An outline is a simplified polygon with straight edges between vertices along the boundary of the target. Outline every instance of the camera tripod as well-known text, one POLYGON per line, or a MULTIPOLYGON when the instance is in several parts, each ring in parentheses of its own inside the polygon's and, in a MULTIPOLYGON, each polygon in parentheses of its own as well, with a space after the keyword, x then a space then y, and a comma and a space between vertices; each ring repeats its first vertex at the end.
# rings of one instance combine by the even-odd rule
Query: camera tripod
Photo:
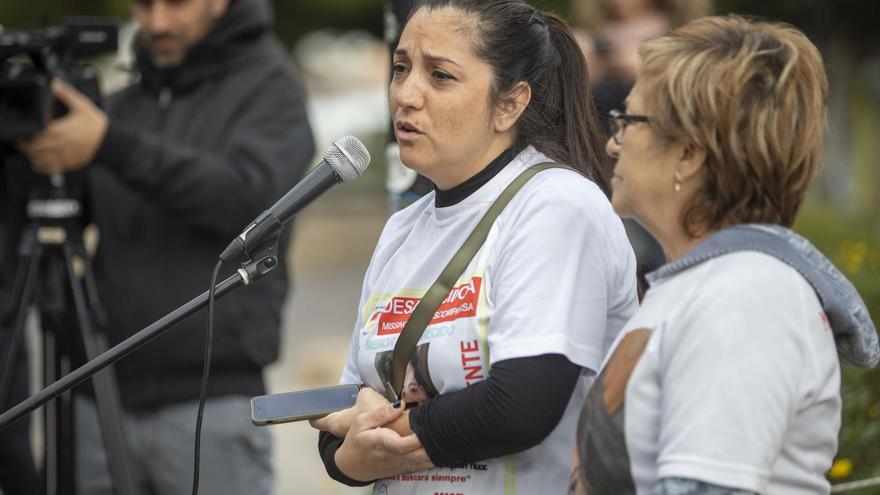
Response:
MULTIPOLYGON (((106 337, 94 330, 94 324, 102 324, 103 314, 83 240, 82 204, 70 191, 64 175, 53 175, 47 183, 38 182, 32 190, 27 205, 27 222, 21 234, 18 251, 19 261, 13 287, 15 315, 13 327, 0 333, 7 338, 0 357, 0 407, 6 407, 22 349, 25 321, 30 308, 35 307, 39 310, 43 337, 44 386, 61 378, 73 369, 76 349, 81 345, 87 359, 92 360, 107 349, 106 337), (75 324, 68 321, 75 316, 75 324)), ((73 400, 71 391, 67 391, 48 404, 44 416, 45 451, 44 455, 45 495, 75 493, 73 400)), ((123 428, 121 402, 113 369, 109 367, 93 377, 96 408, 113 487, 118 494, 136 494, 123 428)))

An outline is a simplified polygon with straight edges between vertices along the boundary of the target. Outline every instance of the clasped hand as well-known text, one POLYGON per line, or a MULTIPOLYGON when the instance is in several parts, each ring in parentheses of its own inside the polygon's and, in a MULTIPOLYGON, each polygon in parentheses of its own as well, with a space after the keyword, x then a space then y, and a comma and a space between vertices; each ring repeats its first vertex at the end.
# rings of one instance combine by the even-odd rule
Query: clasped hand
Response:
POLYGON ((345 475, 355 480, 368 481, 399 474, 432 468, 433 465, 418 438, 409 428, 408 413, 400 402, 395 403, 395 407, 373 389, 365 388, 359 392, 355 407, 333 413, 323 418, 310 421, 313 427, 345 439, 335 455, 336 465, 345 475))

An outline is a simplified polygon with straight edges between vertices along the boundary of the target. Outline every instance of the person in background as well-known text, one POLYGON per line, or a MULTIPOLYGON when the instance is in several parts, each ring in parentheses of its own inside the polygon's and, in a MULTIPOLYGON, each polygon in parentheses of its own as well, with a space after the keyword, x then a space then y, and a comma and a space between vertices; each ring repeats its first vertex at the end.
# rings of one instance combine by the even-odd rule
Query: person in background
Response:
POLYGON ((612 203, 619 215, 636 220, 657 238, 670 262, 647 276, 651 285, 638 312, 626 325, 610 351, 581 413, 570 492, 577 494, 805 494, 830 493, 826 475, 836 451, 841 412, 839 359, 868 368, 880 360, 876 330, 862 301, 849 282, 808 241, 789 230, 820 167, 828 84, 821 56, 815 46, 794 27, 731 16, 703 18, 640 45, 641 67, 624 109, 611 113, 616 129, 606 148, 615 161, 612 203))
POLYGON ((598 110, 607 131, 611 131, 610 120, 607 116, 609 111, 621 107, 624 99, 633 85, 639 66, 638 46, 642 42, 661 35, 692 20, 710 14, 710 2, 705 0, 575 0, 572 5, 573 17, 578 28, 575 32, 591 68, 590 74, 594 89, 593 93, 598 110))
MULTIPOLYGON (((575 33, 587 59, 592 83, 594 100, 605 130, 609 135, 612 130, 612 122, 608 116, 610 110, 622 108, 625 98, 632 87, 639 67, 638 47, 641 42, 665 34, 670 30, 692 20, 710 14, 710 0, 575 0, 572 4, 572 16, 578 28, 575 33)), ((644 285, 644 274, 661 266, 665 261, 661 247, 642 227, 632 220, 625 220, 624 224, 636 253, 640 279, 644 285)))
MULTIPOLYGON (((52 122, 41 134, 17 146, 39 173, 64 172, 87 167, 91 214, 100 238, 94 263, 99 294, 107 312, 106 335, 113 346, 206 289, 218 254, 248 223, 298 181, 309 164, 315 148, 305 108, 305 94, 299 78, 291 70, 284 50, 270 32, 272 14, 268 0, 135 0, 131 6, 139 27, 134 45, 138 76, 136 82, 109 98, 105 113, 79 92, 57 80, 53 85, 55 96, 69 107, 69 114, 52 122)), ((265 393, 262 369, 276 358, 279 346, 280 311, 287 287, 283 254, 278 273, 223 300, 216 308, 214 349, 201 446, 201 491, 213 494, 269 494, 272 483, 270 432, 250 424, 249 397, 265 393)), ((206 313, 200 312, 116 364, 135 476, 144 493, 180 494, 191 490, 193 438, 205 346, 206 313)), ((111 486, 92 399, 83 393, 75 403, 78 493, 110 494, 111 486)), ((286 235, 278 252, 286 253, 286 235)))
POLYGON ((637 306, 635 260, 621 222, 608 203, 606 157, 601 148, 603 137, 592 105, 585 60, 568 26, 558 17, 540 11, 520 0, 435 0, 424 2, 409 18, 394 54, 389 100, 402 162, 432 181, 434 190, 388 219, 364 279, 362 296, 342 382, 370 385, 360 393, 356 407, 312 422, 320 430, 320 454, 331 477, 349 485, 374 484, 374 493, 415 494, 456 493, 483 494, 561 492, 566 488, 576 415, 608 345, 637 306), (378 393, 390 379, 377 356, 390 356, 414 300, 421 298, 502 190, 526 169, 551 160, 570 165, 576 170, 552 169, 540 172, 520 190, 494 222, 487 239, 455 285, 455 307, 430 321, 422 337, 425 358, 414 371, 418 380, 428 376, 437 396, 427 393, 418 407, 406 409, 399 400, 394 407, 378 393))

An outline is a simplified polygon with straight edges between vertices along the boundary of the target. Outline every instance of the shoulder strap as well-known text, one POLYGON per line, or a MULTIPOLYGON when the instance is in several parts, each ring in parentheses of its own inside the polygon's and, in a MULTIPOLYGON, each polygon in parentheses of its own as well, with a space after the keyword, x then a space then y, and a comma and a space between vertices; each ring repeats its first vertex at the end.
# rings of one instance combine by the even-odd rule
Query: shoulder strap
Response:
POLYGON ((418 342, 437 309, 484 243, 495 220, 521 188, 537 173, 544 170, 554 168, 574 169, 565 165, 548 162, 535 165, 522 172, 514 181, 510 183, 494 202, 466 240, 416 306, 404 327, 395 345, 392 356, 392 383, 385 383, 386 395, 391 401, 397 400, 402 389, 407 364, 418 342))

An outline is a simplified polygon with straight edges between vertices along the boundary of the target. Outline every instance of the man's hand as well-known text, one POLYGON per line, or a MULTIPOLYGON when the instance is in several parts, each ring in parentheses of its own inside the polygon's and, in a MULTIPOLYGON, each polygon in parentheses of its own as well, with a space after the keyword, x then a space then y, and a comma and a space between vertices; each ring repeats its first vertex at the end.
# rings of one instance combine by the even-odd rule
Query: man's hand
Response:
POLYGON ((17 143, 18 150, 30 161, 35 171, 45 174, 61 173, 80 169, 91 163, 106 133, 108 122, 107 115, 87 97, 69 85, 55 78, 51 87, 54 96, 68 107, 69 111, 65 116, 51 121, 41 133, 28 140, 17 143))
POLYGON ((335 454, 336 465, 345 475, 355 480, 368 481, 403 473, 428 469, 434 467, 415 433, 403 436, 385 426, 393 423, 401 418, 405 411, 402 403, 398 402, 396 408, 388 404, 356 416, 342 444, 335 454))

